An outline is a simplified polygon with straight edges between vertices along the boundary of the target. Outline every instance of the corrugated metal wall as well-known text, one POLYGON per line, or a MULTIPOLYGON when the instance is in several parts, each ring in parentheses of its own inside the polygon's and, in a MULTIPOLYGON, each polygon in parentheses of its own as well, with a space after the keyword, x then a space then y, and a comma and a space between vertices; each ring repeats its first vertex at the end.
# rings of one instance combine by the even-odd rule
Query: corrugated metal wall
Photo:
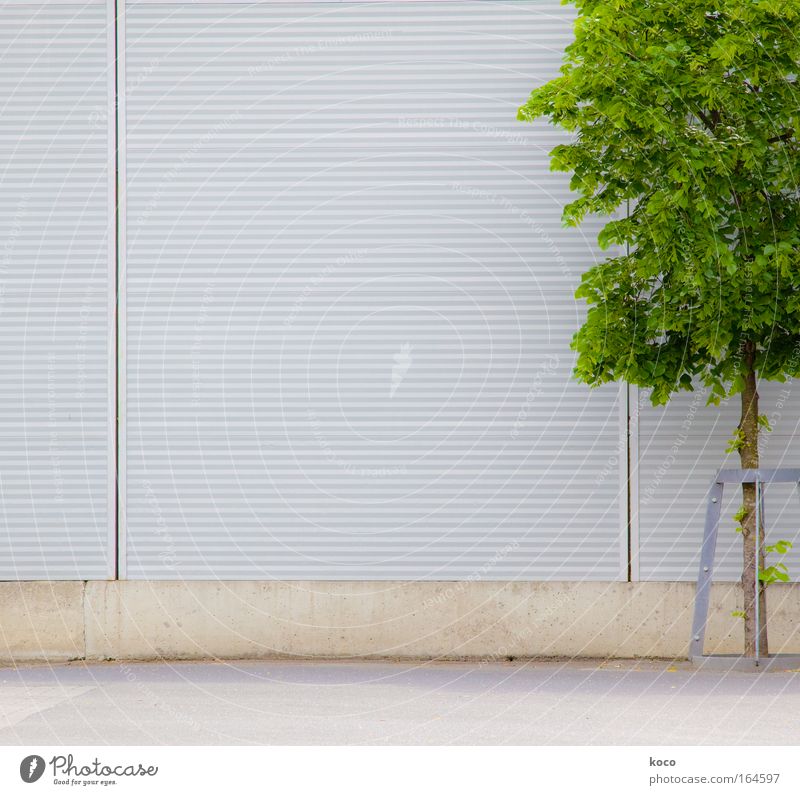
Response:
POLYGON ((571 12, 554 2, 131 4, 126 13, 127 324, 126 459, 126 574, 134 578, 462 579, 619 579, 626 576, 625 490, 620 477, 621 418, 617 387, 590 392, 571 379, 570 337, 581 319, 572 294, 580 274, 596 255, 594 229, 564 230, 559 222, 569 180, 550 171, 547 154, 559 138, 549 127, 517 124, 515 110, 533 86, 554 76, 571 33, 571 12))
MULTIPOLYGON (((571 32, 571 11, 548 1, 396 3, 132 4, 121 19, 121 271, 121 427, 121 575, 139 578, 618 579, 626 577, 625 409, 613 388, 590 392, 572 380, 569 339, 582 317, 571 291, 594 256, 594 229, 563 230, 558 217, 568 195, 565 176, 549 173, 547 153, 559 137, 545 125, 518 125, 514 110, 533 85, 554 75, 571 32)), ((115 440, 113 3, 20 2, 0 2, 0 326, 5 344, 0 426, 0 580, 113 577, 115 562, 115 440)), ((738 417, 737 404, 717 412, 699 391, 654 410, 642 395, 632 426, 632 576, 645 580, 695 579, 706 492, 738 417)), ((793 385, 763 385, 762 408, 776 429, 764 441, 764 465, 797 465, 790 448, 800 420, 793 385)), ((766 499, 770 537, 797 540, 800 500, 791 488, 772 485, 766 499)), ((719 576, 738 578, 740 546, 730 518, 740 496, 731 488, 720 539, 719 576)), ((788 560, 793 575, 800 571, 800 543, 788 560)))
POLYGON ((113 152, 109 120, 113 86, 113 61, 109 55, 109 18, 105 2, 57 3, 0 3, 0 326, 2 374, 0 381, 0 579, 59 579, 104 578, 114 571, 113 436, 113 292, 113 152))
MULTIPOLYGON (((708 391, 699 390, 674 397, 666 408, 653 408, 643 391, 639 401, 638 431, 634 448, 634 459, 638 460, 638 500, 639 576, 644 580, 696 580, 708 489, 719 468, 740 468, 738 453, 726 455, 725 451, 739 421, 740 405, 738 396, 719 409, 706 406, 708 391)), ((800 462, 794 449, 800 425, 800 414, 796 384, 760 384, 760 412, 769 418, 773 431, 764 435, 761 462, 764 467, 797 466, 800 462)), ((797 546, 783 560, 788 566, 793 579, 800 575, 800 496, 794 486, 775 484, 765 488, 765 514, 768 542, 787 538, 797 546)), ((739 580, 741 573, 741 541, 732 518, 741 504, 741 489, 727 484, 718 541, 715 579, 739 580)))

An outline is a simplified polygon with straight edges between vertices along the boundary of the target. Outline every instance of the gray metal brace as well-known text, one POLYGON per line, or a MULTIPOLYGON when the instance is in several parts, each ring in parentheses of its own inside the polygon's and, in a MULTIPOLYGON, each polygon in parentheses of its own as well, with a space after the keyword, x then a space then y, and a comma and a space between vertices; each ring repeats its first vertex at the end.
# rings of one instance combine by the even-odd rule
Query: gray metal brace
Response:
POLYGON ((763 523, 763 485, 769 483, 793 483, 800 488, 800 468, 760 469, 720 470, 710 488, 705 520, 704 533, 696 592, 690 649, 690 658, 703 658, 703 653, 714 564, 724 484, 756 483, 758 496, 757 500, 760 516, 759 524, 763 523))

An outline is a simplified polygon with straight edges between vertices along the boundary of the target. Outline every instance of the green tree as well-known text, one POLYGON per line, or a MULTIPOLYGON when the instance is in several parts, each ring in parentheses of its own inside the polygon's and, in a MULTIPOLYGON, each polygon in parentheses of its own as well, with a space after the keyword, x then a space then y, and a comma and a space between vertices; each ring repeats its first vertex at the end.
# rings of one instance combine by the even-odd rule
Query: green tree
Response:
MULTIPOLYGON (((615 217, 600 231, 599 245, 627 251, 596 264, 585 273, 576 295, 589 303, 587 319, 572 341, 577 354, 576 377, 591 385, 620 380, 651 389, 653 404, 665 404, 673 393, 700 383, 710 388, 712 403, 740 394, 742 415, 733 440, 744 469, 759 465, 758 379, 784 381, 800 372, 800 86, 800 0, 574 0, 578 10, 574 40, 567 48, 560 76, 534 91, 517 116, 527 122, 543 116, 573 134, 569 141, 551 151, 551 168, 572 173, 571 186, 578 197, 564 208, 564 223, 577 226, 589 213, 615 217)), ((762 651, 767 654, 764 549, 756 550, 754 484, 744 484, 742 512, 745 654, 754 655, 757 631, 762 651), (759 598, 761 627, 755 625, 754 599, 759 598)))

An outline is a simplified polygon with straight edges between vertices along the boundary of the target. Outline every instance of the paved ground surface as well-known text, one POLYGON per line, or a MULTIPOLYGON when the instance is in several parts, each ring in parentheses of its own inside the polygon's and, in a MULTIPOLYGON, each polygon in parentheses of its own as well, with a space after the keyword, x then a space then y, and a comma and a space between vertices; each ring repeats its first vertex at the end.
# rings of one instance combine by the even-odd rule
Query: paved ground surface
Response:
POLYGON ((513 662, 509 663, 265 662, 246 661, 221 663, 110 663, 95 665, 36 666, 0 669, 0 745, 121 744, 735 744, 800 744, 800 672, 748 673, 694 672, 686 664, 659 662, 513 662))

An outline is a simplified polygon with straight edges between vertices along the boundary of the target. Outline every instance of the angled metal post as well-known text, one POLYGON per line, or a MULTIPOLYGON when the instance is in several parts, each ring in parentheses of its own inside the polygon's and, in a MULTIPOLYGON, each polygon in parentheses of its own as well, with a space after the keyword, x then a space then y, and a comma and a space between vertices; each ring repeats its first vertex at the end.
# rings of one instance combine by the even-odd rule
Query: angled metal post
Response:
MULTIPOLYGON (((746 657, 742 654, 721 654, 705 655, 703 651, 707 622, 714 562, 724 484, 755 483, 756 489, 757 535, 765 533, 764 522, 765 486, 769 483, 794 483, 800 494, 800 467, 772 469, 719 470, 709 492, 700 565, 697 584, 690 650, 690 658, 696 665, 717 670, 793 670, 800 667, 800 654, 778 653, 763 657, 759 642, 760 631, 757 638, 756 657, 746 657)), ((758 607, 758 594, 756 594, 756 604, 758 607)))
POLYGON ((703 655, 704 642, 707 620, 720 515, 723 492, 723 483, 717 479, 712 485, 709 491, 705 521, 703 542, 697 584, 690 650, 690 657, 699 657, 703 655))
MULTIPOLYGON (((757 665, 760 658, 761 623, 760 614, 760 594, 761 590, 760 569, 761 530, 763 518, 763 494, 761 481, 757 479, 755 482, 756 500, 755 511, 756 509, 755 525, 756 575, 755 580, 754 609, 756 630, 755 645, 755 659, 757 665)), ((747 595, 744 595, 746 605, 747 595)))

